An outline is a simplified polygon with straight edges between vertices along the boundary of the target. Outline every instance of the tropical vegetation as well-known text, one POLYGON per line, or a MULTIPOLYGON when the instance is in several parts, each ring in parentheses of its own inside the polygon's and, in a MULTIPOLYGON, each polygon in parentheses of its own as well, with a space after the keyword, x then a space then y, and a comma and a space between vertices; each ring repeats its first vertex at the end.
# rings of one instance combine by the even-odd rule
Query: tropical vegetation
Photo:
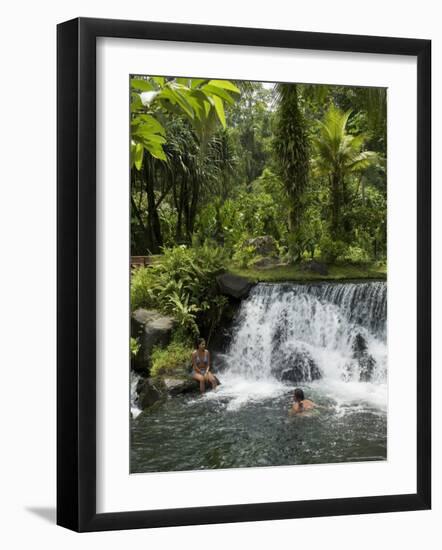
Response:
POLYGON ((137 268, 132 274, 131 296, 132 308, 152 307, 174 316, 184 341, 203 331, 207 334, 214 330, 226 306, 226 299, 220 295, 216 283, 216 276, 225 270, 250 275, 252 279, 275 280, 281 277, 306 279, 310 275, 301 266, 311 260, 327 264, 331 278, 385 274, 387 244, 386 225, 386 89, 302 84, 270 84, 198 78, 179 78, 133 75, 131 83, 131 252, 133 256, 155 256, 160 259, 150 267, 137 268), (271 238, 277 252, 274 269, 260 269, 261 254, 253 240, 263 236, 271 238))

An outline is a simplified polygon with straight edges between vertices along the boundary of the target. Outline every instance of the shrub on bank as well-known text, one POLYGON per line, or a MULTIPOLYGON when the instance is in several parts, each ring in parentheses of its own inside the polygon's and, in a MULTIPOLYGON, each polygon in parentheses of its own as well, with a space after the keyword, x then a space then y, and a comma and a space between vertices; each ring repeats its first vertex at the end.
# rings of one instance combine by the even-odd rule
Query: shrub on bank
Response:
POLYGON ((131 299, 131 306, 132 312, 141 307, 149 309, 155 307, 155 300, 152 296, 150 290, 153 284, 154 278, 153 268, 145 267, 139 267, 132 272, 131 279, 130 295, 131 299))
POLYGON ((190 248, 183 246, 165 249, 162 258, 153 267, 141 267, 133 272, 131 280, 131 304, 132 310, 142 307, 157 309, 172 316, 177 320, 180 331, 184 334, 194 336, 198 335, 201 324, 205 328, 212 326, 213 321, 220 318, 220 312, 225 304, 225 300, 220 296, 216 280, 216 276, 224 271, 226 259, 223 249, 213 246, 205 246, 190 248))
POLYGON ((166 348, 155 347, 152 353, 152 365, 150 373, 153 377, 165 375, 183 375, 188 373, 191 362, 192 347, 185 343, 181 342, 173 341, 166 348))
POLYGON ((131 357, 135 357, 138 353, 140 349, 140 343, 138 339, 133 337, 130 337, 130 347, 131 357))

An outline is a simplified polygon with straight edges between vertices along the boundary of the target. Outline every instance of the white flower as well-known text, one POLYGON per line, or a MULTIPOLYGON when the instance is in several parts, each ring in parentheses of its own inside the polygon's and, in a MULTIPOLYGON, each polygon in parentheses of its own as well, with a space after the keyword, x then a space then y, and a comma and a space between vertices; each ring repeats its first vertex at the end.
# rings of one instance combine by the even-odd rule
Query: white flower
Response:
POLYGON ((140 94, 140 99, 144 106, 146 106, 150 105, 159 92, 157 91, 147 91, 149 92, 144 92, 140 94))

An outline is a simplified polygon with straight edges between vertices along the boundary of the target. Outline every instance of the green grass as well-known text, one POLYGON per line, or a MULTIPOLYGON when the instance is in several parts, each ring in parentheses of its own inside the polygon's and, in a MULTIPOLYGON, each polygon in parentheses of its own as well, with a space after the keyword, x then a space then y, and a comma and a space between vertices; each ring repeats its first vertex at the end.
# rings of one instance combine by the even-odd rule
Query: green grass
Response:
POLYGON ((229 272, 246 278, 253 282, 271 282, 294 281, 300 282, 317 281, 326 281, 331 280, 336 281, 366 279, 375 279, 386 280, 386 264, 381 264, 374 263, 370 264, 344 264, 328 265, 329 274, 325 276, 319 274, 301 270, 298 265, 282 266, 266 269, 247 268, 243 269, 230 265, 228 269, 229 272))

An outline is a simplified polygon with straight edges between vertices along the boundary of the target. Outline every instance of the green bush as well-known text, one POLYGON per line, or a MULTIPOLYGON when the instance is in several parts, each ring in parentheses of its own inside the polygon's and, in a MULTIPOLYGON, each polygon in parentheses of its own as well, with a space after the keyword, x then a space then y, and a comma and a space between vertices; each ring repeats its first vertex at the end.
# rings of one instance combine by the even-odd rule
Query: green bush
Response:
POLYGON ((332 263, 338 260, 343 259, 347 251, 347 245, 343 241, 339 240, 332 239, 329 234, 325 233, 321 238, 320 243, 320 253, 321 259, 327 263, 332 263))
POLYGON ((133 273, 131 284, 131 306, 133 310, 139 307, 153 308, 173 316, 178 322, 179 330, 188 335, 197 336, 199 332, 199 325, 211 326, 213 318, 219 318, 219 312, 214 310, 224 307, 225 301, 221 299, 215 277, 223 271, 226 259, 224 251, 220 248, 206 245, 194 248, 188 248, 183 245, 164 250, 164 254, 160 261, 152 267, 140 268, 133 273))
POLYGON ((368 263, 370 260, 370 256, 366 250, 361 247, 356 245, 354 246, 350 245, 347 250, 344 256, 344 260, 348 261, 352 263, 368 263))
POLYGON ((130 348, 131 356, 134 357, 138 354, 140 347, 140 343, 137 338, 130 337, 130 348))
POLYGON ((155 276, 153 268, 147 267, 141 267, 134 270, 131 276, 131 305, 132 311, 138 308, 143 307, 148 308, 156 306, 155 296, 152 294, 151 290, 154 284, 155 276))
POLYGON ((197 218, 196 229, 199 242, 204 242, 209 238, 221 244, 230 256, 237 250, 238 246, 246 233, 250 237, 265 235, 271 235, 275 240, 279 240, 281 236, 285 231, 285 198, 280 180, 268 170, 265 170, 262 176, 253 182, 246 188, 239 188, 235 195, 224 200, 219 197, 215 198, 200 211, 197 218))
POLYGON ((250 264, 256 257, 256 251, 255 246, 244 244, 248 237, 244 237, 234 246, 234 253, 232 257, 233 263, 240 268, 247 268, 250 264))
POLYGON ((165 348, 155 347, 152 353, 152 365, 150 373, 153 377, 164 375, 184 375, 188 373, 191 362, 192 347, 187 344, 180 342, 174 341, 165 348))

